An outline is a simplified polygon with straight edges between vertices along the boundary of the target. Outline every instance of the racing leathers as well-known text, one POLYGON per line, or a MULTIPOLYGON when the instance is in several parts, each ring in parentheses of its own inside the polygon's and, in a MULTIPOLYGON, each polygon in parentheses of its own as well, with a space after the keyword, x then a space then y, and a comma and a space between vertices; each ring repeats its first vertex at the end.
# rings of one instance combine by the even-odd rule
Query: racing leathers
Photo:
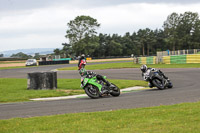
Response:
MULTIPOLYGON (((147 68, 146 72, 142 72, 142 74, 143 80, 148 81, 150 77, 150 73, 151 71, 155 71, 162 75, 165 79, 168 79, 167 75, 166 77, 165 74, 160 70, 158 70, 154 68, 147 68)), ((149 82, 148 84, 151 89, 153 86, 150 82, 149 82)))
POLYGON ((96 74, 96 73, 91 71, 87 71, 85 68, 81 68, 79 71, 79 73, 81 76, 81 88, 83 85, 83 81, 85 77, 89 75, 90 76, 95 75, 97 79, 97 80, 101 80, 106 83, 107 87, 108 86, 112 85, 105 79, 104 79, 102 75, 98 74, 96 74))

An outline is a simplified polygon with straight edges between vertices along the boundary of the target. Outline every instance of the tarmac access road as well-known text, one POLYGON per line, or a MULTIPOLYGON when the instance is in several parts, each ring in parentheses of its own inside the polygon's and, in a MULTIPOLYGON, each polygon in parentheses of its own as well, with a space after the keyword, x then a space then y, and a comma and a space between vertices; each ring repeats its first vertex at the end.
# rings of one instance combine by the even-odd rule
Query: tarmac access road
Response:
MULTIPOLYGON (((83 98, 70 99, 50 101, 27 102, 13 103, 0 104, 0 119, 8 119, 18 117, 28 117, 41 116, 61 114, 69 113, 88 112, 102 111, 111 110, 124 109, 135 108, 156 106, 163 105, 168 105, 186 102, 195 102, 200 100, 200 68, 168 68, 164 69, 161 69, 171 80, 175 86, 171 89, 162 90, 154 89, 138 91, 127 93, 123 93, 118 97, 109 97, 97 99, 83 98)), ((140 70, 137 68, 128 68, 124 69, 120 69, 98 70, 94 71, 99 74, 106 75, 110 79, 119 79, 142 80, 140 70)), ((77 71, 58 71, 58 78, 80 78, 80 77, 77 71)), ((23 69, 18 70, 18 69, 14 71, 17 73, 23 73, 23 69)), ((2 74, 1 70, 0 74, 2 74)))

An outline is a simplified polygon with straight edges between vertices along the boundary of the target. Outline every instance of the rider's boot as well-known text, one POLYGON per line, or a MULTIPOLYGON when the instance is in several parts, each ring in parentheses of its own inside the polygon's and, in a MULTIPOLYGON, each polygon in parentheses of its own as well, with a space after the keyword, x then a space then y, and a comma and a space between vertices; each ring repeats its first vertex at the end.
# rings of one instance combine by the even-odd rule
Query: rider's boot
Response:
POLYGON ((108 81, 105 79, 103 79, 103 82, 106 83, 106 86, 110 87, 112 84, 108 81))
POLYGON ((115 87, 115 86, 106 80, 104 81, 106 84, 106 86, 111 87, 115 87))
POLYGON ((163 75, 164 78, 167 79, 169 78, 160 70, 159 69, 159 73, 162 75, 163 75))
POLYGON ((80 86, 81 88, 84 87, 83 81, 82 81, 80 86))
POLYGON ((106 85, 109 87, 116 87, 114 85, 107 81, 105 81, 106 85))
POLYGON ((166 80, 167 79, 169 78, 167 76, 163 74, 163 76, 166 80))
POLYGON ((101 95, 109 93, 108 92, 108 90, 106 86, 102 87, 100 94, 101 92, 101 95))
POLYGON ((153 85, 150 83, 148 83, 148 86, 151 88, 153 88, 153 85))

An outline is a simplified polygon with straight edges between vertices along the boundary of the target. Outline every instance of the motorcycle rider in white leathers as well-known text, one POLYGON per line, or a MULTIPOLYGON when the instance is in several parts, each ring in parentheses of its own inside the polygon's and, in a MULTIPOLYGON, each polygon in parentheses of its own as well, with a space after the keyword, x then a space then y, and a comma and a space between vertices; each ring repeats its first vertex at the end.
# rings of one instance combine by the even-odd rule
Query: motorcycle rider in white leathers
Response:
MULTIPOLYGON (((143 80, 147 81, 150 76, 150 72, 153 71, 157 71, 161 74, 162 74, 165 79, 168 79, 168 77, 164 75, 165 74, 161 71, 154 68, 149 68, 145 65, 142 65, 140 68, 142 72, 142 74, 143 80)), ((153 86, 150 82, 149 82, 148 84, 151 89, 153 86)))

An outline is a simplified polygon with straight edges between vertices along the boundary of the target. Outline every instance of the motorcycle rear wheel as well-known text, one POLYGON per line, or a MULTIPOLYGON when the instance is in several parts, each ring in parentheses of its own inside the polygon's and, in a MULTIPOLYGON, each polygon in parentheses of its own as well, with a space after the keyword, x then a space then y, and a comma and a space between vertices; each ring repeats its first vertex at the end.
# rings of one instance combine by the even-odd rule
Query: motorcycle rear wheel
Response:
POLYGON ((90 98, 95 99, 99 98, 100 96, 99 92, 98 87, 94 86, 95 85, 88 84, 84 89, 86 94, 90 97, 90 98))
POLYGON ((156 78, 152 80, 153 85, 157 87, 157 88, 161 90, 165 89, 165 86, 163 85, 161 80, 156 78))
POLYGON ((111 89, 113 91, 109 94, 115 97, 119 96, 120 94, 120 90, 115 84, 111 83, 114 87, 115 85, 115 87, 111 89))

